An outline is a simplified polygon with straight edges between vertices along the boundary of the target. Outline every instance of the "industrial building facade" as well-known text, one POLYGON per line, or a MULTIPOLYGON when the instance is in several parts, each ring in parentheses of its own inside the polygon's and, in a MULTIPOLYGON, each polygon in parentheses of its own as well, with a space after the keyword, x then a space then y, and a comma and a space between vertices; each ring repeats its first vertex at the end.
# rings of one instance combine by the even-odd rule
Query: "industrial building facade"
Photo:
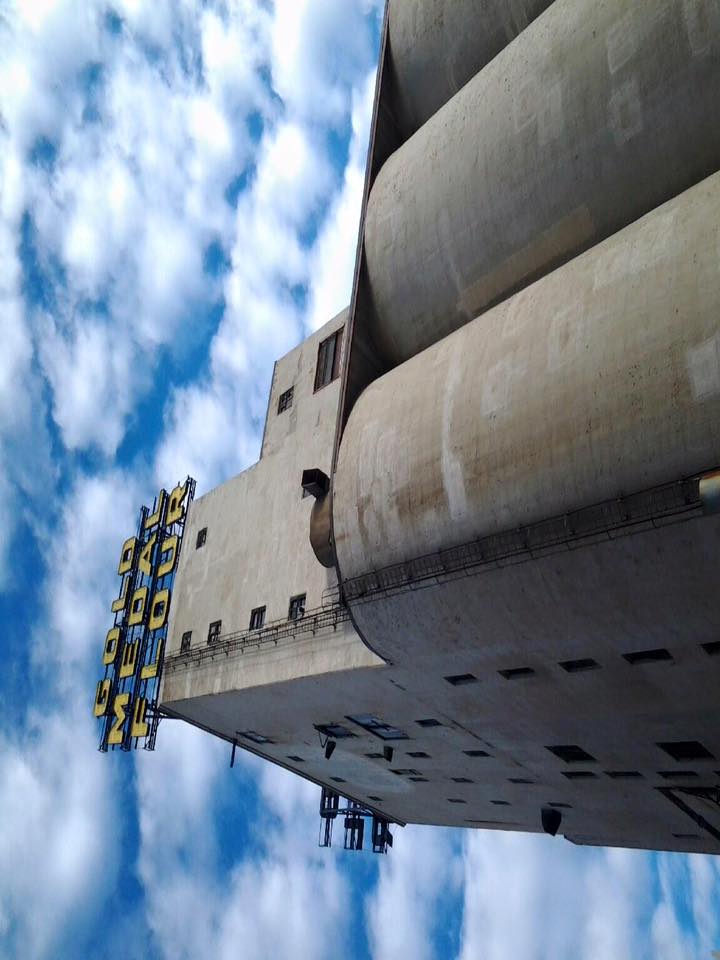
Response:
POLYGON ((720 154, 720 4, 715 0, 389 0, 386 16, 351 307, 276 363, 259 463, 189 505, 174 589, 160 699, 161 708, 303 775, 389 821, 560 833, 576 843, 720 853, 720 605, 716 596, 720 535, 720 154))

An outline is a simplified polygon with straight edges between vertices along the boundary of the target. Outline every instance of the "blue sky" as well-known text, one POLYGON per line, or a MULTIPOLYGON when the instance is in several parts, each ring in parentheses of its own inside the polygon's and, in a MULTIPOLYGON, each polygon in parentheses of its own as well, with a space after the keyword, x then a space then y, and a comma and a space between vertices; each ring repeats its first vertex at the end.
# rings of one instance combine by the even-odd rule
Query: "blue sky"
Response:
POLYGON ((562 839, 411 827, 397 831, 395 848, 386 859, 317 849, 317 787, 244 755, 231 771, 226 746, 176 721, 162 723, 155 754, 100 755, 90 707, 114 590, 117 550, 156 489, 190 473, 203 493, 256 460, 273 360, 348 304, 382 9, 381 0, 244 0, 0 2, 0 600, 5 656, 0 685, 0 950, 7 957, 252 958, 278 957, 427 958, 680 958, 709 956, 720 944, 720 868, 713 858, 574 848, 562 839))

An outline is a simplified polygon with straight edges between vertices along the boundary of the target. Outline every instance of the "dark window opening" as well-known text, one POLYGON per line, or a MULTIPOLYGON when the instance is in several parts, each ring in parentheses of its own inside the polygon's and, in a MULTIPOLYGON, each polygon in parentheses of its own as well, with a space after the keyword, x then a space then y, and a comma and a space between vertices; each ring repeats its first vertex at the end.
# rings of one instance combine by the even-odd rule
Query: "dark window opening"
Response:
POLYGON ((676 742, 668 742, 658 743, 657 746, 668 754, 674 759, 678 761, 689 760, 698 760, 715 759, 713 755, 700 743, 696 741, 678 741, 676 742))
POLYGON ((581 672, 600 668, 600 664, 592 658, 582 658, 579 659, 560 662, 559 666, 568 673, 581 672))
POLYGON ((451 780, 456 783, 471 784, 475 782, 472 779, 464 777, 452 777, 451 780))
POLYGON ((319 344, 314 390, 317 391, 337 378, 340 371, 341 341, 343 328, 340 328, 319 344))
POLYGON ((488 752, 481 749, 472 749, 463 751, 463 753, 469 757, 476 758, 487 757, 491 756, 488 752))
POLYGON ((560 745, 556 746, 547 746, 546 748, 560 759, 568 763, 587 762, 596 762, 595 758, 580 747, 576 745, 560 745))
POLYGON ((266 607, 264 606, 252 609, 250 617, 249 629, 256 630, 263 627, 265 621, 266 607))
POLYGON ((392 769, 391 772, 399 776, 420 776, 420 771, 410 768, 398 768, 396 769, 392 769))
POLYGON ((292 597, 289 602, 288 619, 291 620, 299 620, 304 616, 305 610, 306 594, 303 594, 292 597))
POLYGON ((299 756, 295 755, 288 755, 287 759, 288 759, 296 763, 300 763, 305 762, 303 758, 299 756))
POLYGON ((667 649, 662 648, 639 651, 623 654, 623 658, 631 665, 636 665, 646 663, 674 661, 672 655, 667 649))
POLYGON ((467 802, 465 799, 459 798, 447 798, 447 802, 455 804, 464 804, 467 802))
POLYGON ((424 782, 422 783, 429 782, 430 781, 426 778, 421 776, 412 776, 408 779, 413 782, 419 782, 417 783, 424 782))
POLYGON ((393 740, 408 739, 407 734, 402 730, 391 725, 372 715, 358 715, 354 716, 347 716, 347 719, 359 726, 368 732, 383 740, 393 740))
POLYGON ((688 840, 692 839, 695 840, 700 839, 700 836, 698 834, 688 833, 672 833, 672 836, 677 839, 688 840))
POLYGON ((143 608, 144 602, 143 598, 139 598, 134 601, 132 608, 133 613, 137 613, 143 608))
POLYGON ((383 798, 380 797, 375 795, 368 795, 368 799, 369 799, 376 802, 383 802, 383 798))
POLYGON ((327 724, 315 725, 315 729, 322 735, 335 739, 351 738, 355 736, 349 729, 340 724, 329 723, 331 724, 327 724))
POLYGON ((180 651, 181 653, 186 652, 190 649, 192 635, 192 631, 187 631, 182 634, 180 651))
POLYGON ((273 741, 269 738, 252 730, 246 731, 238 731, 238 735, 257 744, 271 744, 273 741))
POLYGON ((622 770, 618 771, 605 771, 606 776, 615 779, 639 779, 643 778, 643 774, 639 771, 629 770, 625 771, 622 770))
POLYGON ((347 782, 344 778, 332 776, 329 779, 337 783, 343 783, 347 782))
POLYGON ((720 641, 713 641, 715 642, 702 643, 702 648, 707 654, 713 656, 720 655, 720 641))
POLYGON ((210 644, 216 642, 220 635, 222 621, 218 620, 210 623, 209 625, 207 641, 209 645, 210 644))
POLYGON ((535 783, 533 780, 524 778, 509 778, 510 783, 527 785, 531 785, 535 783))
POLYGON ((447 682, 453 686, 457 686, 474 683, 478 682, 476 677, 470 673, 466 673, 464 674, 454 675, 443 677, 447 682))
POLYGON ((430 755, 423 751, 413 751, 407 752, 407 756, 415 758, 430 758, 430 755))
POLYGON ((205 544, 207 537, 207 526, 198 531, 196 541, 196 549, 201 548, 205 544))
POLYGON ((503 800, 491 800, 490 802, 494 805, 511 805, 510 802, 503 800))
POLYGON ((549 802, 548 806, 559 809, 571 809, 572 805, 567 803, 561 802, 549 802))
POLYGON ((678 770, 676 771, 658 771, 659 776, 665 779, 680 779, 697 778, 698 776, 697 772, 685 770, 678 770))
POLYGON ((568 779, 587 779, 596 778, 597 776, 594 772, 588 771, 563 771, 562 774, 564 776, 568 779))
POLYGON ((294 394, 294 385, 281 394, 278 401, 277 413, 279 414, 291 408, 293 404, 294 394))
POLYGON ((365 754, 366 757, 372 759, 384 759, 383 753, 379 752, 370 752, 365 754))
POLYGON ((415 721, 418 725, 425 728, 434 727, 442 725, 441 722, 433 718, 426 718, 415 721))
POLYGON ((497 671, 502 677, 508 680, 531 676, 535 674, 534 669, 527 667, 516 668, 497 671))

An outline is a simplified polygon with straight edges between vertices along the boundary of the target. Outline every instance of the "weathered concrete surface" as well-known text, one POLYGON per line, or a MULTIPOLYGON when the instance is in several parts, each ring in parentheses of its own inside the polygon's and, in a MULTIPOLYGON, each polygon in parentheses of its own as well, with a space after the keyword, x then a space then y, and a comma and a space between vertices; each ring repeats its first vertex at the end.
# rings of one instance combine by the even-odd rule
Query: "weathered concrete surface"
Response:
POLYGON ((720 97, 720 6, 717 1, 557 0, 390 157, 376 178, 368 205, 365 238, 368 277, 375 315, 373 335, 389 362, 400 362, 434 343, 487 308, 720 168, 720 129, 716 110, 720 97))
POLYGON ((710 469, 720 460, 720 174, 715 174, 371 384, 354 406, 341 443, 333 494, 334 537, 342 577, 349 578, 394 563, 710 469))
POLYGON ((550 4, 552 0, 390 0, 388 25, 390 52, 394 77, 394 97, 397 119, 404 139, 410 136, 550 4))

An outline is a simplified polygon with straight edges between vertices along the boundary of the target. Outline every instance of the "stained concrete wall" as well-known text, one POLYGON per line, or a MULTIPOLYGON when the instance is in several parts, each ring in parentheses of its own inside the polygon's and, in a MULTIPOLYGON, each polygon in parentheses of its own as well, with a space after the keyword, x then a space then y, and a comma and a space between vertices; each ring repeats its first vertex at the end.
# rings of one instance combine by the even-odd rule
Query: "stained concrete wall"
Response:
POLYGON ((420 127, 466 83, 550 4, 552 0, 390 0, 388 26, 391 64, 393 72, 393 95, 396 117, 402 139, 406 139, 420 127))
POLYGON ((372 307, 371 332, 388 362, 398 363, 434 343, 488 307, 720 168, 720 127, 715 118, 720 95, 720 7, 713 1, 557 0, 467 84, 385 163, 374 183, 367 208, 365 252, 372 307))
POLYGON ((490 311, 370 385, 354 407, 343 437, 334 484, 334 534, 341 574, 348 578, 403 560, 713 468, 720 457, 720 174, 716 174, 490 311))

